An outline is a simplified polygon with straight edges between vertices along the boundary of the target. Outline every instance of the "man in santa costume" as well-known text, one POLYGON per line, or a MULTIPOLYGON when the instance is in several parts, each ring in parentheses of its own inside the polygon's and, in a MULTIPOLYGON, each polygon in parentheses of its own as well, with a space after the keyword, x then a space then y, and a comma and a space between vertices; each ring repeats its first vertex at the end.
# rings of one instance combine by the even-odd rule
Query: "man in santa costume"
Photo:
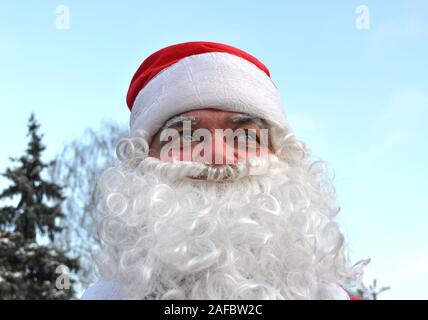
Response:
POLYGON ((99 235, 104 246, 95 258, 101 278, 85 292, 83 299, 350 299, 345 290, 359 283, 366 260, 350 265, 343 234, 334 219, 339 211, 331 178, 322 161, 312 159, 308 147, 296 138, 287 120, 278 89, 270 78, 269 69, 252 55, 231 46, 209 42, 189 42, 166 47, 149 56, 141 65, 132 79, 126 101, 131 112, 129 137, 121 140, 116 147, 120 165, 106 170, 99 179, 99 235))

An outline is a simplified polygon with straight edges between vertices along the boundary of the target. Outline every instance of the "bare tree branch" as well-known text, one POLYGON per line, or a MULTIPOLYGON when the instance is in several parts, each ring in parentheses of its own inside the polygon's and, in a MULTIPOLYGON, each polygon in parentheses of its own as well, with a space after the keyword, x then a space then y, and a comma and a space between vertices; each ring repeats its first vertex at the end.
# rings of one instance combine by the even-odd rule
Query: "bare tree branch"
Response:
POLYGON ((65 146, 62 151, 57 157, 55 165, 51 169, 50 174, 53 181, 63 184, 66 198, 63 205, 63 210, 66 215, 64 236, 58 244, 80 258, 81 270, 79 275, 80 285, 86 287, 95 280, 96 273, 91 255, 98 249, 100 244, 96 231, 96 220, 97 210, 96 206, 97 196, 97 187, 96 182, 103 171, 116 162, 115 147, 119 139, 128 135, 128 130, 126 125, 110 122, 104 122, 99 130, 87 129, 81 138, 74 140, 65 146))

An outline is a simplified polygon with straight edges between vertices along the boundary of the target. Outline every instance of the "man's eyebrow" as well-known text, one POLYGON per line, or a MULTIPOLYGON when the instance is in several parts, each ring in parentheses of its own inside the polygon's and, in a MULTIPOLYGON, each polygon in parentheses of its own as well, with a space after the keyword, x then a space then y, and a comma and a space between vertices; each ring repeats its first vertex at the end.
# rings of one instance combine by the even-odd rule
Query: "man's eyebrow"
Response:
POLYGON ((240 114, 230 117, 230 119, 233 123, 240 124, 251 123, 251 122, 256 124, 259 128, 265 128, 266 126, 263 120, 259 117, 248 114, 240 114))
POLYGON ((191 123, 191 125, 196 125, 198 121, 198 118, 193 116, 175 116, 167 121, 162 128, 163 129, 167 129, 171 128, 176 127, 183 124, 184 121, 190 121, 191 123))

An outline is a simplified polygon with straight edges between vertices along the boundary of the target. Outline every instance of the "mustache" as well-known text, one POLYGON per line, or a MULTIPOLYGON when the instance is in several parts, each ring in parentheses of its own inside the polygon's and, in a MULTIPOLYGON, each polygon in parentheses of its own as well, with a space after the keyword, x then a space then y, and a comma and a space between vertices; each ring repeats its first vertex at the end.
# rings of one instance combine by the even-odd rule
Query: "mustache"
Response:
POLYGON ((243 165, 232 164, 228 164, 219 166, 210 165, 205 163, 204 167, 200 173, 194 176, 187 177, 194 180, 202 180, 218 182, 223 181, 227 181, 236 180, 245 176, 247 171, 243 165))
POLYGON ((215 165, 191 161, 182 161, 176 160, 172 162, 164 162, 157 158, 152 157, 148 157, 141 161, 137 168, 137 169, 141 174, 152 173, 168 178, 175 179, 189 179, 193 181, 222 182, 238 180, 245 177, 265 174, 271 165, 277 158, 272 155, 267 155, 269 156, 251 158, 245 161, 234 164, 215 165))

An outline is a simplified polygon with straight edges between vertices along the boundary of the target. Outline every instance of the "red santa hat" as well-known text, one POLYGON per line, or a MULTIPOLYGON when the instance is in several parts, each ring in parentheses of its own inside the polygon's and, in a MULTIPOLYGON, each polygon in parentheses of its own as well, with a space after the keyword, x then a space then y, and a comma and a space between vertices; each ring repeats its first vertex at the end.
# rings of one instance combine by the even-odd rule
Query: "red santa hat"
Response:
POLYGON ((163 126, 164 122, 175 115, 192 110, 204 108, 213 108, 226 111, 248 113, 279 125, 286 123, 286 117, 278 90, 270 78, 269 70, 257 59, 251 55, 237 48, 224 44, 209 42, 187 42, 166 47, 154 53, 144 60, 132 79, 127 96, 127 105, 131 111, 130 126, 132 135, 137 129, 143 129, 152 137, 163 126))

